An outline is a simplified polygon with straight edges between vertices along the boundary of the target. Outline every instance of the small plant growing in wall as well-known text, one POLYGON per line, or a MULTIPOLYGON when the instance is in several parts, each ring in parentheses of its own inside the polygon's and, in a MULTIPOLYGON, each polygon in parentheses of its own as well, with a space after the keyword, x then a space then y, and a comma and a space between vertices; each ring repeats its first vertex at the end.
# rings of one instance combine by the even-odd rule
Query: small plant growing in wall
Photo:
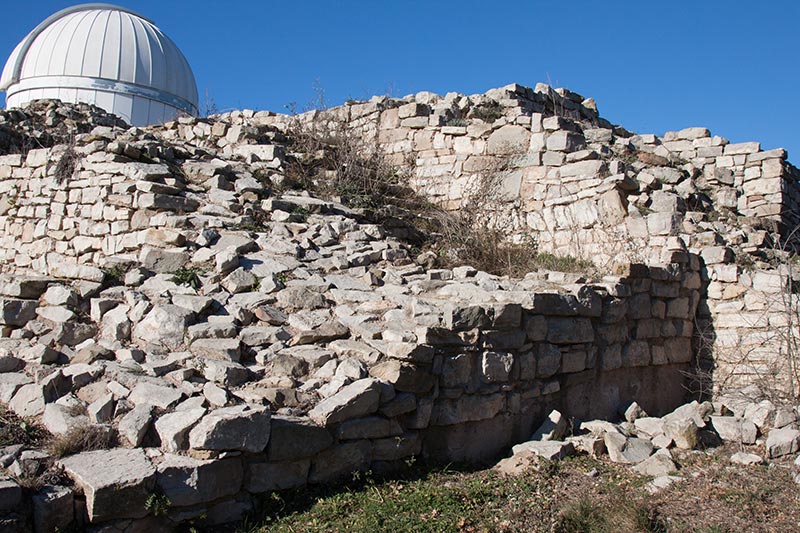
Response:
POLYGON ((200 277, 201 271, 195 267, 191 267, 189 268, 180 268, 174 272, 171 281, 179 285, 186 285, 191 287, 196 290, 199 289, 202 284, 200 277))
POLYGON ((475 106, 471 112, 471 116, 488 123, 491 123, 500 118, 504 115, 503 107, 498 101, 488 101, 475 106))
POLYGON ((154 517, 162 517, 167 515, 171 506, 171 503, 167 496, 160 492, 157 491, 150 494, 145 502, 145 507, 154 517))

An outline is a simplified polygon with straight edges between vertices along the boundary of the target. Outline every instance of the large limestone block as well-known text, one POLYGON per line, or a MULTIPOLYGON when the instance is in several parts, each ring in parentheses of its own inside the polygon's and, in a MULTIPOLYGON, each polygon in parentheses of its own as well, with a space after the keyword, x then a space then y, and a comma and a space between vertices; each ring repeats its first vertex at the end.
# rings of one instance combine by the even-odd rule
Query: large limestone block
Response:
POLYGON ((155 429, 159 436, 162 449, 167 451, 174 452, 187 449, 189 441, 188 436, 189 432, 200 420, 206 412, 205 408, 200 407, 191 409, 179 410, 162 416, 155 422, 155 429))
POLYGON ((371 439, 378 439, 390 437, 396 437, 402 434, 403 430, 396 420, 384 418, 379 416, 371 416, 359 419, 348 420, 339 425, 336 430, 337 439, 340 441, 348 440, 371 439))
POLYGON ((141 249, 139 256, 140 263, 146 268, 158 273, 172 273, 186 266, 190 257, 188 252, 183 248, 172 248, 168 249, 145 246, 141 249))
POLYGON ((134 341, 166 349, 172 351, 176 351, 183 345, 185 332, 194 315, 190 310, 174 305, 156 305, 133 330, 132 337, 134 341))
POLYGON ((239 458, 204 460, 183 456, 168 454, 163 461, 158 465, 156 481, 158 487, 169 500, 172 506, 187 506, 205 503, 235 494, 239 491, 243 481, 243 470, 239 458))
POLYGON ((315 424, 307 418, 281 415, 277 415, 272 418, 271 425, 271 435, 267 451, 269 461, 288 461, 313 456, 333 444, 333 438, 328 430, 315 424))
POLYGON ((737 443, 754 444, 756 440, 758 431, 756 426, 749 420, 728 416, 711 416, 711 422, 714 428, 721 439, 737 443))
POLYGON ((640 474, 655 477, 665 476, 673 473, 677 471, 677 467, 667 450, 661 450, 640 463, 634 466, 633 470, 640 474))
POLYGON ((126 414, 120 421, 118 427, 119 434, 133 447, 139 447, 151 425, 152 419, 153 406, 149 404, 140 404, 126 414))
POLYGON ((439 399, 435 403, 431 418, 431 425, 451 425, 493 418, 506 407, 505 396, 501 393, 486 395, 465 395, 455 399, 439 399))
POLYGON ((62 459, 60 463, 86 496, 86 508, 91 522, 98 522, 122 518, 142 518, 148 514, 145 504, 153 489, 156 470, 142 449, 118 449, 85 452, 62 459))
POLYGON ((554 317, 548 319, 548 326, 547 341, 554 344, 563 344, 588 343, 594 341, 594 332, 590 320, 585 318, 568 318, 554 317))
POLYGON ((26 300, 6 298, 0 298, 0 324, 15 326, 23 326, 29 321, 36 318, 36 312, 38 305, 37 300, 26 300))
POLYGON ((666 421, 664 428, 666 436, 672 439, 678 448, 690 450, 695 448, 699 442, 699 438, 698 427, 693 419, 689 418, 674 418, 666 421))
POLYGON ((159 385, 148 382, 141 382, 136 385, 131 392, 128 398, 134 405, 151 405, 162 409, 166 409, 176 404, 181 399, 183 395, 181 391, 167 385, 159 385))
POLYGON ((391 461, 417 455, 421 452, 422 440, 418 433, 405 433, 401 436, 372 440, 372 461, 391 461))
POLYGON ((800 447, 800 431, 787 427, 785 428, 773 429, 769 432, 766 443, 767 450, 770 458, 779 457, 797 452, 800 447))
POLYGON ((313 461, 308 480, 312 483, 323 483, 332 481, 359 469, 366 468, 370 462, 371 448, 369 441, 355 441, 338 445, 319 454, 313 461))
POLYGON ((573 443, 554 440, 546 441, 539 441, 533 440, 516 445, 512 448, 512 452, 515 456, 519 454, 523 454, 529 452, 545 459, 553 461, 560 460, 573 455, 575 451, 573 443))
POLYGON ((521 126, 515 125, 505 125, 493 132, 489 137, 487 141, 487 153, 494 155, 503 155, 520 153, 526 151, 530 144, 531 131, 521 126))
POLYGON ((560 130, 553 133, 547 138, 546 145, 547 149, 552 151, 569 152, 574 152, 583 149, 585 145, 585 140, 583 136, 579 134, 563 130, 560 130))
POLYGON ((649 440, 640 438, 631 438, 616 432, 606 432, 603 436, 606 447, 611 461, 624 464, 637 464, 643 462, 650 456, 653 450, 653 445, 649 440))
POLYGON ((482 380, 488 383, 508 382, 514 362, 514 354, 506 352, 494 352, 490 351, 482 353, 481 360, 481 376, 482 380))
POLYGON ((378 380, 370 378, 365 378, 346 386, 334 395, 320 402, 309 413, 309 417, 315 422, 321 425, 328 425, 340 422, 348 419, 357 418, 374 413, 379 408, 380 394, 380 386, 378 380))
POLYGON ((381 380, 392 384, 398 391, 410 392, 420 394, 427 392, 433 387, 434 381, 433 376, 423 368, 411 363, 407 363, 392 359, 379 364, 370 369, 370 375, 381 380))
POLYGON ((257 405, 248 404, 218 409, 209 413, 190 431, 189 440, 191 448, 217 451, 232 450, 260 453, 265 449, 270 437, 270 425, 271 413, 268 408, 257 405))
POLYGON ((71 488, 60 486, 48 486, 32 496, 34 529, 35 532, 66 531, 74 519, 74 494, 71 488))
POLYGON ((251 463, 248 468, 249 472, 245 488, 248 492, 259 493, 290 489, 306 485, 312 460, 304 459, 291 462, 284 461, 273 463, 261 462, 251 463))

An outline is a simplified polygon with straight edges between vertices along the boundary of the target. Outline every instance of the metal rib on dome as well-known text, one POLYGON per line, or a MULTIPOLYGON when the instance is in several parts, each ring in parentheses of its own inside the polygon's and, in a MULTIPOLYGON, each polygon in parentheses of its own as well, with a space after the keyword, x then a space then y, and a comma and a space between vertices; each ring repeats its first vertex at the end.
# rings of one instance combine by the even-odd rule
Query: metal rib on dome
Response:
POLYGON ((64 101, 92 103, 118 115, 134 125, 143 125, 168 120, 180 113, 196 114, 198 97, 194 76, 187 61, 175 44, 149 20, 127 9, 107 4, 84 4, 60 11, 39 24, 12 52, 0 77, 0 90, 6 90, 8 107, 20 106, 34 99, 57 98, 64 101))

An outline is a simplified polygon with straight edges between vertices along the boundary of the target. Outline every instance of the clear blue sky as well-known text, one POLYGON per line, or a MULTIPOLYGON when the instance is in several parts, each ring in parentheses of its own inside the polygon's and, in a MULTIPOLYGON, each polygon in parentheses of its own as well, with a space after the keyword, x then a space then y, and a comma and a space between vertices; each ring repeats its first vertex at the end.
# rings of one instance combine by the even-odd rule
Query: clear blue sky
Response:
MULTIPOLYGON (((412 0, 306 1, 233 0, 215 1, 116 0, 151 19, 180 46, 195 71, 202 102, 206 90, 219 109, 245 108, 284 111, 287 104, 295 101, 300 109, 315 97, 314 85, 318 82, 331 105, 384 93, 399 96, 418 91, 477 93, 513 82, 531 86, 546 80, 596 99, 602 116, 638 133, 657 133, 692 126, 704 126, 734 142, 760 140, 764 148, 786 147, 793 162, 800 162, 798 87, 800 83, 800 3, 796 0, 749 1, 741 0, 673 0, 666 2, 599 0, 545 1, 412 0)), ((59 0, 37 0, 4 4, 0 54, 4 59, 27 32, 51 13, 78 2, 59 0)))

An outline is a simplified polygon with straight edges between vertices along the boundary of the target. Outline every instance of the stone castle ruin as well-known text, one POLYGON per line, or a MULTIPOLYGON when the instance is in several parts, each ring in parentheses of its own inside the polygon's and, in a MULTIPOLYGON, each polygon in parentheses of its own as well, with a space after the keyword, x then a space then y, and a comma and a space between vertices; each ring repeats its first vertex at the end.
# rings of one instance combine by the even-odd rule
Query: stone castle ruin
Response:
POLYGON ((195 520, 214 525, 240 519, 260 493, 333 481, 358 469, 387 470, 414 456, 450 461, 488 459, 527 439, 554 408, 575 420, 613 419, 634 401, 655 416, 668 413, 691 396, 720 394, 735 386, 769 384, 776 394, 796 395, 794 230, 798 212, 798 172, 782 150, 762 151, 758 143, 733 144, 698 127, 663 135, 634 134, 601 118, 593 100, 562 89, 511 85, 478 95, 420 93, 400 99, 381 97, 296 116, 242 110, 205 118, 183 117, 159 126, 131 127, 94 106, 47 101, 0 112, 0 323, 0 401, 17 415, 37 420, 53 435, 70 435, 76 428, 115 438, 113 448, 61 456, 36 449, 5 449, 4 463, 17 477, 54 467, 64 476, 30 496, 13 480, 0 481, 7 523, 43 531, 75 521, 100 530, 127 530, 195 520), (377 149, 393 166, 404 169, 415 192, 447 210, 460 210, 488 178, 494 185, 483 216, 511 242, 532 241, 537 251, 591 260, 594 276, 541 270, 516 278, 494 275, 467 265, 440 269, 393 230, 369 218, 367 211, 293 187, 288 178, 294 162, 320 155, 299 152, 293 138, 299 126, 334 124, 377 149), (154 494, 170 501, 165 513, 152 513, 154 494))

